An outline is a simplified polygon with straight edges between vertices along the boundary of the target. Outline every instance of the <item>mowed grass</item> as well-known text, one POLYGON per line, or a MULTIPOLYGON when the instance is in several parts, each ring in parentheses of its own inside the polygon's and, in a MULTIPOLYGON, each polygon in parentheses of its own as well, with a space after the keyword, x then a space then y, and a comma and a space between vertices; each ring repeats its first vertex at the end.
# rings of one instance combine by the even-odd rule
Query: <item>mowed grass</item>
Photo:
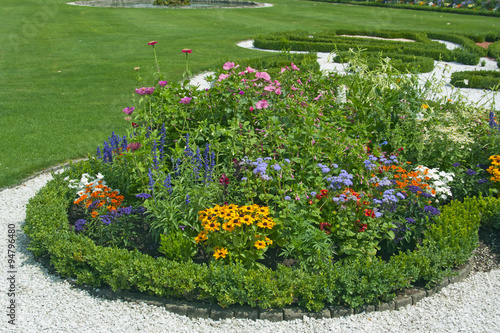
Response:
POLYGON ((185 67, 185 55, 181 51, 184 47, 194 50, 190 57, 190 69, 195 73, 208 69, 216 62, 259 56, 261 52, 239 48, 236 43, 263 33, 301 29, 313 32, 328 29, 354 27, 373 29, 394 29, 483 32, 499 30, 497 18, 319 3, 291 0, 271 0, 273 7, 248 9, 201 9, 197 10, 171 9, 94 8, 67 5, 64 0, 48 0, 44 2, 32 0, 2 0, 0 15, 0 141, 0 188, 18 183, 35 171, 70 160, 87 156, 114 131, 120 135, 125 135, 127 126, 122 109, 131 105, 135 87, 154 85, 152 76, 154 61, 152 47, 146 43, 155 39, 162 72, 170 82, 180 80, 185 67), (140 67, 144 81, 139 83, 133 67, 140 67))

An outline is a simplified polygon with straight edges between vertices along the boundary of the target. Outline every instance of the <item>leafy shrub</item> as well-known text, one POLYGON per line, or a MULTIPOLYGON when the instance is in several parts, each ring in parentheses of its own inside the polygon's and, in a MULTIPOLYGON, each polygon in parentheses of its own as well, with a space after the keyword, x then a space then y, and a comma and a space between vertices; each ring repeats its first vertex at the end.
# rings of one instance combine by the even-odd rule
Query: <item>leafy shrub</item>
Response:
POLYGON ((489 45, 487 50, 488 52, 488 56, 489 56, 498 60, 500 59, 500 40, 489 45))
POLYGON ((454 72, 449 83, 457 87, 465 88, 488 89, 493 90, 497 90, 500 86, 500 72, 496 71, 464 71, 460 72, 454 72))
POLYGON ((354 260, 322 263, 319 271, 323 273, 309 272, 297 267, 278 266, 276 271, 265 268, 247 269, 241 264, 225 265, 215 263, 209 267, 188 262, 181 263, 160 258, 153 258, 140 252, 108 247, 96 246, 89 238, 76 234, 70 229, 65 210, 69 203, 66 196, 68 189, 65 183, 55 175, 56 179, 50 182, 31 200, 27 208, 27 218, 23 229, 30 240, 28 248, 38 256, 47 255, 58 274, 65 277, 76 277, 78 283, 96 286, 107 284, 115 290, 136 290, 153 295, 193 300, 197 299, 214 301, 223 306, 234 304, 247 304, 264 308, 285 306, 294 303, 294 296, 298 303, 315 312, 326 304, 356 307, 366 303, 372 304, 393 299, 396 291, 416 283, 430 286, 446 274, 450 274, 449 268, 462 264, 468 259, 477 244, 477 229, 481 220, 488 221, 492 214, 483 212, 497 212, 499 200, 491 198, 467 199, 462 203, 456 201, 442 208, 442 212, 417 250, 392 256, 388 262, 375 258, 361 257, 354 260))

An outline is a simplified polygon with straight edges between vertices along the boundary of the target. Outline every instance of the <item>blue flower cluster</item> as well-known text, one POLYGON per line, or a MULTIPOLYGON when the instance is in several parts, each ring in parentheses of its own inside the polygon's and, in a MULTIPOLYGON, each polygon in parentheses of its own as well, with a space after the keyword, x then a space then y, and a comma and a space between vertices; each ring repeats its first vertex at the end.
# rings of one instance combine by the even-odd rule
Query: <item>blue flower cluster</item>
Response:
POLYGON ((433 197, 432 194, 426 192, 421 188, 418 186, 413 185, 409 185, 408 187, 407 185, 407 189, 411 192, 415 194, 421 193, 419 194, 425 198, 431 198, 433 197))
MULTIPOLYGON (((250 160, 246 155, 241 162, 242 165, 247 165, 255 167, 252 172, 257 176, 266 181, 274 179, 266 173, 269 165, 269 161, 274 160, 270 157, 258 158, 254 161, 250 160)), ((277 172, 281 171, 282 167, 279 163, 275 163, 270 167, 277 172)), ((285 158, 285 162, 290 163, 290 160, 286 159, 285 158)), ((243 176, 242 180, 247 180, 247 178, 243 176)))
POLYGON ((86 225, 86 220, 84 219, 78 219, 74 224, 74 230, 77 232, 79 232, 83 230, 84 228, 85 223, 86 225))
POLYGON ((326 178, 327 181, 330 182, 330 188, 335 189, 339 189, 343 187, 341 186, 351 186, 353 185, 352 178, 353 180, 353 175, 349 174, 346 170, 341 170, 340 174, 338 176, 334 176, 326 178))
POLYGON ((126 151, 128 143, 125 135, 121 138, 112 131, 112 136, 108 137, 108 141, 104 141, 103 146, 102 152, 99 146, 97 148, 96 157, 103 160, 104 162, 111 163, 113 162, 113 154, 118 154, 122 151, 126 151))
POLYGON ((373 155, 370 155, 368 159, 363 162, 365 164, 365 168, 368 170, 372 170, 378 166, 373 162, 378 162, 385 165, 397 164, 398 163, 397 158, 395 155, 391 155, 388 159, 384 156, 377 157, 373 155))
POLYGON ((101 215, 100 218, 103 224, 108 225, 112 223, 119 218, 123 216, 130 215, 140 215, 144 214, 146 211, 145 207, 139 206, 138 208, 134 209, 130 206, 128 207, 121 207, 114 211, 109 212, 107 215, 101 215))
POLYGON ((425 206, 424 209, 425 213, 426 212, 432 217, 440 214, 440 210, 435 207, 431 206, 425 206))

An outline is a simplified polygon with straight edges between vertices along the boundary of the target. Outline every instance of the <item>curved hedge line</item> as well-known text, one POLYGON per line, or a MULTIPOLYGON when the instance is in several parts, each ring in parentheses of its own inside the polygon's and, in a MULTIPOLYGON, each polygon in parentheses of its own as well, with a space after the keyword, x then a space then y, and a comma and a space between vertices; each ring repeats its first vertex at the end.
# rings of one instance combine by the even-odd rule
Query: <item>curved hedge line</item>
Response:
POLYGON ((460 72, 454 72, 451 77, 450 84, 462 88, 472 88, 494 90, 492 89, 496 88, 496 90, 500 89, 500 71, 464 71, 460 72))
POLYGON ((487 51, 476 45, 473 40, 465 36, 453 34, 441 33, 409 32, 410 31, 342 29, 332 31, 323 31, 312 35, 304 31, 283 32, 257 36, 254 41, 254 46, 263 49, 286 50, 317 52, 344 52, 353 49, 361 49, 367 52, 381 52, 383 57, 387 54, 400 54, 424 57, 450 62, 454 61, 469 65, 477 65, 480 57, 486 55, 487 51), (341 35, 382 37, 387 38, 403 38, 415 40, 415 42, 408 42, 384 40, 379 40, 357 37, 344 37, 341 35), (460 43, 463 47, 452 50, 448 50, 444 44, 435 41, 431 41, 429 37, 460 43))
POLYGON ((209 266, 192 263, 180 263, 160 258, 156 259, 136 251, 96 246, 90 239, 74 232, 67 219, 67 210, 72 200, 72 192, 64 183, 59 175, 55 175, 55 180, 50 181, 28 204, 26 224, 22 227, 30 242, 28 248, 37 256, 47 256, 58 274, 77 279, 77 283, 97 287, 108 284, 113 290, 132 290, 162 297, 209 301, 225 307, 234 304, 265 308, 297 304, 315 312, 327 305, 345 305, 355 308, 365 304, 376 304, 393 299, 398 291, 416 284, 431 287, 444 276, 452 275, 451 268, 466 262, 477 245, 480 220, 489 216, 482 212, 500 211, 500 200, 492 198, 467 198, 464 203, 454 201, 443 207, 438 220, 427 230, 425 239, 416 251, 395 255, 389 260, 362 258, 350 261, 325 262, 318 272, 308 272, 298 268, 281 266, 275 271, 269 269, 249 270, 240 265, 223 265, 215 263, 209 266))
POLYGON ((457 8, 439 7, 421 6, 415 5, 401 4, 383 3, 378 1, 374 1, 370 2, 363 0, 323 0, 310 0, 313 1, 349 4, 354 5, 390 8, 429 11, 444 12, 448 13, 469 15, 492 16, 500 16, 500 12, 496 11, 479 11, 464 9, 457 8))
MULTIPOLYGON (((434 68, 434 60, 431 58, 400 54, 384 54, 383 56, 391 59, 391 65, 398 70, 402 72, 419 73, 424 73, 431 72, 434 68)), ((366 59, 370 70, 372 70, 380 64, 381 54, 372 52, 365 52, 360 54, 362 58, 366 59)), ((351 56, 349 52, 340 52, 334 57, 333 61, 341 63, 348 62, 351 56)))

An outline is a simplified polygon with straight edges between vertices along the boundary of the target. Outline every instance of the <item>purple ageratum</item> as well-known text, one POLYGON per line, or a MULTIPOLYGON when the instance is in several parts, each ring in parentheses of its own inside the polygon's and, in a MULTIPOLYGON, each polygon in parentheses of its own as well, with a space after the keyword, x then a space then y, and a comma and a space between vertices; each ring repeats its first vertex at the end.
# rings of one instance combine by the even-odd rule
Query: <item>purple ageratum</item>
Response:
POLYGON ((139 198, 143 199, 147 199, 151 197, 151 195, 147 193, 139 193, 141 194, 137 194, 136 197, 139 198))
POLYGON ((319 163, 316 165, 320 168, 321 168, 322 173, 327 173, 331 171, 331 169, 327 166, 320 163, 319 163))
POLYGON ((287 201, 290 201, 291 199, 291 197, 290 196, 286 196, 283 198, 287 201))
POLYGON ((425 206, 424 209, 424 211, 430 214, 431 216, 435 216, 440 214, 440 213, 439 209, 436 208, 432 206, 425 206))
POLYGON ((187 105, 190 104, 190 103, 192 99, 191 97, 184 97, 183 99, 182 97, 179 103, 187 105))
POLYGON ((74 225, 75 231, 78 232, 82 231, 84 228, 85 223, 86 225, 86 220, 84 219, 80 219, 78 220, 74 223, 74 225))
POLYGON ((328 177, 326 180, 330 182, 330 188, 336 189, 340 189, 343 185, 348 187, 353 185, 352 178, 353 180, 353 176, 348 173, 344 170, 341 170, 340 174, 337 176, 328 177))
POLYGON ((276 171, 280 171, 281 170, 281 166, 279 164, 275 164, 271 167, 276 171))
POLYGON ((473 170, 469 168, 465 173, 466 174, 470 176, 476 175, 478 173, 473 170))
POLYGON ((453 167, 457 167, 460 166, 460 163, 457 162, 452 164, 453 167))
POLYGON ((130 115, 132 114, 135 109, 135 107, 126 107, 128 108, 124 108, 123 111, 125 114, 130 115))

